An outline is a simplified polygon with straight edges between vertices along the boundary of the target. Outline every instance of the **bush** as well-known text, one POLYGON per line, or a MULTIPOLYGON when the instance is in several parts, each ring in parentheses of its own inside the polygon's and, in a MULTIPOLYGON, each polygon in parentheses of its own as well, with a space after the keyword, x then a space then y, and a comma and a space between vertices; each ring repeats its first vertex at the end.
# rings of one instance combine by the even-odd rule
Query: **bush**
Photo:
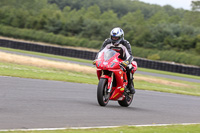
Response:
POLYGON ((147 59, 154 60, 160 60, 160 56, 157 54, 153 54, 148 56, 147 55, 147 59))
POLYGON ((196 50, 199 55, 200 53, 200 42, 197 42, 196 45, 195 51, 196 50))
MULTIPOLYGON (((8 26, 0 25, 0 35, 5 36, 17 38, 31 40, 45 42, 50 43, 54 43, 59 45, 74 46, 78 46, 82 45, 83 46, 87 46, 89 41, 88 39, 83 38, 69 37, 62 35, 59 34, 57 35, 53 33, 48 33, 43 31, 39 31, 30 29, 24 29, 16 28, 8 26), (85 43, 87 44, 84 44, 85 43)), ((96 47, 95 45, 92 47, 96 47)))

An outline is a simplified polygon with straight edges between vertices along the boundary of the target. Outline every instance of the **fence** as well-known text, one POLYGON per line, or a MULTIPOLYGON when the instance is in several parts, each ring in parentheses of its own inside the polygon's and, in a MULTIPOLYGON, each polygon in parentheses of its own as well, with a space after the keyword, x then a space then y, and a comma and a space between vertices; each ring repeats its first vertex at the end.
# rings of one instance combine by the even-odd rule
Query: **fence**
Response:
MULTIPOLYGON (((25 42, 8 40, 6 39, 0 39, 0 46, 3 47, 18 49, 32 51, 45 53, 58 55, 72 57, 86 59, 93 60, 95 57, 97 53, 95 52, 80 50, 75 49, 67 48, 52 46, 37 44, 25 42)), ((180 73, 194 75, 200 76, 200 67, 190 66, 167 63, 159 61, 154 61, 141 58, 137 58, 133 59, 137 62, 139 68, 140 67, 153 69, 160 70, 173 72, 180 73)))

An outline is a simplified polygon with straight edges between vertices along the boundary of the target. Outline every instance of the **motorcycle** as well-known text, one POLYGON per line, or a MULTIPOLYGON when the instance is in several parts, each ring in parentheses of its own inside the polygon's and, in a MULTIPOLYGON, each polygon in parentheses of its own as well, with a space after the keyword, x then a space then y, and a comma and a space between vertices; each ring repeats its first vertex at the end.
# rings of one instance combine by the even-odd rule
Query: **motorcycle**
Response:
MULTIPOLYGON (((117 56, 121 55, 117 52, 111 49, 107 49, 107 50, 100 52, 96 61, 97 72, 97 76, 99 80, 98 86, 97 89, 97 99, 100 106, 105 106, 108 104, 109 100, 113 100, 118 101, 119 105, 124 106, 122 107, 127 107, 132 103, 133 99, 133 93, 132 95, 127 87, 128 81, 127 79, 126 68, 120 64, 122 63, 120 62, 124 61, 117 56)), ((130 64, 132 68, 131 70, 132 74, 137 70, 137 63, 134 61, 130 64)))

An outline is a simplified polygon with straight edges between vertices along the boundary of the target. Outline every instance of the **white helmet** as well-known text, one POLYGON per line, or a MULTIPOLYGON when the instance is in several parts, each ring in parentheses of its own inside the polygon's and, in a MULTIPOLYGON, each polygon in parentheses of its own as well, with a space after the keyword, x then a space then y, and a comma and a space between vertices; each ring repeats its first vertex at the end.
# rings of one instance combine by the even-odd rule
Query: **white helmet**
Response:
POLYGON ((121 28, 117 27, 113 29, 112 29, 110 33, 111 37, 111 42, 112 40, 113 45, 117 46, 120 42, 120 41, 124 39, 124 32, 121 28))

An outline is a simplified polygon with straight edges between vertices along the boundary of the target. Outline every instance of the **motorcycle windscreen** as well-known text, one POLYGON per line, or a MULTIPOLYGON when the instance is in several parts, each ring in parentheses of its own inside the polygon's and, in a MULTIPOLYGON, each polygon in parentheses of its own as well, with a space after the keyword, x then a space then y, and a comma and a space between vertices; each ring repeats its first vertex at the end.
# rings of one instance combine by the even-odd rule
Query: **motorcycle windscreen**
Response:
POLYGON ((113 50, 110 49, 104 52, 104 60, 107 61, 114 56, 117 52, 113 50))

